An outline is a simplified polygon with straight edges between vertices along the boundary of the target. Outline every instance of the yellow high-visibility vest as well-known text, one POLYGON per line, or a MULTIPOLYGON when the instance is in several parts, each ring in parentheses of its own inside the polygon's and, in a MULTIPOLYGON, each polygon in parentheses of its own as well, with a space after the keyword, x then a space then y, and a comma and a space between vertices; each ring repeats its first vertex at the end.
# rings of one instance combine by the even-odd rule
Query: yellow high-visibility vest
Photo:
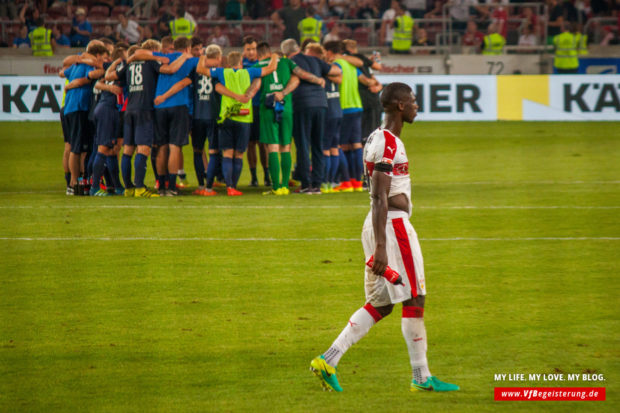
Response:
POLYGON ((484 37, 484 47, 482 53, 484 55, 501 55, 503 51, 503 48, 506 42, 505 38, 501 34, 495 33, 490 34, 484 37))
POLYGON ((312 17, 308 17, 298 22, 298 29, 300 33, 300 43, 302 43, 307 39, 312 39, 317 42, 321 41, 320 40, 323 22, 312 17))
POLYGON ((53 56, 53 51, 51 43, 51 30, 44 28, 46 27, 41 26, 33 30, 28 36, 30 40, 33 56, 53 56))
POLYGON ((569 32, 564 32, 552 38, 555 48, 554 67, 558 69, 575 69, 579 67, 579 63, 577 55, 577 39, 575 35, 569 32))
POLYGON ((584 56, 589 54, 587 46, 588 38, 588 34, 576 33, 575 36, 577 37, 576 41, 577 45, 578 55, 580 55, 584 56))
POLYGON ((403 15, 396 18, 397 26, 394 31, 393 39, 392 44, 392 49, 398 51, 407 51, 411 48, 412 42, 412 32, 414 24, 414 19, 407 15, 403 15))
POLYGON ((195 27, 194 23, 184 18, 177 18, 169 23, 171 36, 175 41, 179 37, 191 37, 195 31, 195 27))

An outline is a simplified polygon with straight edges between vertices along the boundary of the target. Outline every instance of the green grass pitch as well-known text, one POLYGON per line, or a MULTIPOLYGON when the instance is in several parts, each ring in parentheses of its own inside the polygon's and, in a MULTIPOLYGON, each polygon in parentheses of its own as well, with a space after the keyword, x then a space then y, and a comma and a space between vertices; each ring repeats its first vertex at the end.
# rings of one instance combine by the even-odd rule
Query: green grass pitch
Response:
MULTIPOLYGON (((400 306, 345 355, 338 368, 343 394, 324 393, 308 369, 310 360, 328 348, 354 311, 363 304, 363 255, 359 236, 369 205, 368 193, 313 196, 265 197, 248 188, 244 197, 138 199, 65 197, 61 162, 62 143, 59 123, 0 123, 0 247, 4 253, 0 265, 0 411, 48 412, 53 411, 332 412, 479 411, 619 411, 620 369, 619 277, 620 223, 620 137, 617 123, 421 123, 406 126, 403 133, 412 170, 414 210, 412 220, 420 238, 426 266, 428 295, 425 316, 429 340, 429 368, 438 378, 459 384, 463 390, 451 394, 409 393, 410 365, 400 329, 400 306), (601 402, 494 402, 494 386, 605 386, 608 400, 601 402), (493 376, 499 373, 603 373, 605 382, 497 382, 493 376)), ((193 178, 191 152, 185 151, 186 169, 193 178)), ((241 189, 250 181, 246 164, 241 189)))

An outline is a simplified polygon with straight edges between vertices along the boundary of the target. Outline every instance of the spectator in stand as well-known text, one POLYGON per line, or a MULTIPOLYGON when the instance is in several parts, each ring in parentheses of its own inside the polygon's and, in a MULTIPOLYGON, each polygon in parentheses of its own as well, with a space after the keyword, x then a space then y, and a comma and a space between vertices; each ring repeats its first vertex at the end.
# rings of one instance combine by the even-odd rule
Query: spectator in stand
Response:
POLYGON ((103 33, 103 37, 107 38, 114 42, 118 42, 118 38, 114 30, 111 25, 108 24, 104 26, 103 33))
POLYGON ((222 32, 221 26, 217 25, 213 27, 213 32, 212 36, 208 39, 208 43, 211 44, 215 44, 223 48, 226 47, 230 47, 230 41, 227 35, 223 33, 222 32))
POLYGON ((208 8, 205 18, 208 20, 213 20, 217 19, 220 15, 219 8, 219 0, 208 0, 209 7, 208 8))
POLYGON ((152 30, 150 25, 148 24, 147 24, 143 27, 142 28, 142 40, 152 39, 159 40, 158 36, 155 35, 152 30))
MULTIPOLYGON (((538 42, 536 34, 534 34, 532 28, 530 24, 525 24, 521 33, 519 37, 518 44, 520 46, 537 46, 538 42)), ((531 51, 521 50, 519 51, 522 53, 530 52, 531 51)))
POLYGON ((26 1, 20 11, 19 18, 20 22, 26 25, 28 29, 28 33, 36 28, 35 20, 39 18, 40 15, 39 11, 34 4, 26 1))
POLYGON ((269 9, 267 5, 267 0, 246 0, 245 5, 246 10, 248 15, 253 19, 263 19, 268 17, 268 11, 269 9))
POLYGON ((13 48, 30 48, 30 40, 28 36, 28 27, 24 25, 20 28, 20 32, 18 37, 17 35, 13 40, 13 48))
MULTIPOLYGON (((391 47, 393 39, 395 22, 397 11, 402 6, 399 1, 395 0, 391 0, 391 8, 385 11, 382 17, 382 22, 380 30, 380 44, 385 45, 391 47)), ((404 15, 410 17, 409 11, 404 11, 404 15)))
POLYGON ((106 7, 108 10, 108 16, 110 16, 111 12, 115 5, 115 1, 113 0, 97 0, 91 5, 94 6, 99 6, 106 7))
POLYGON ((538 17, 535 13, 533 7, 523 7, 520 17, 525 20, 524 24, 529 25, 532 33, 537 36, 539 33, 539 26, 538 17))
POLYGON ((244 5, 241 1, 237 0, 227 0, 226 3, 224 13, 225 19, 230 21, 241 20, 244 14, 244 5))
POLYGON ((449 0, 435 0, 433 8, 427 12, 424 16, 424 18, 428 19, 429 18, 441 18, 442 14, 443 6, 449 0))
POLYGON ((300 34, 298 28, 299 22, 305 18, 305 12, 303 8, 301 8, 301 0, 290 0, 290 5, 274 12, 270 18, 283 30, 283 38, 286 39, 292 38, 293 39, 300 39, 300 34))
POLYGON ((170 35, 170 22, 174 20, 174 16, 171 12, 169 7, 165 7, 165 11, 159 18, 157 22, 157 27, 158 35, 162 38, 166 36, 170 35))
POLYGON ((549 14, 547 26, 547 44, 549 45, 553 44, 553 38, 561 33, 563 25, 564 19, 564 12, 562 6, 558 4, 558 0, 548 0, 548 10, 549 14))
POLYGON ((505 39, 507 37, 508 27, 508 11, 501 3, 502 0, 492 0, 491 23, 495 23, 497 25, 498 33, 502 35, 505 39))
POLYGON ((15 0, 0 0, 0 18, 8 18, 9 20, 13 20, 17 19, 18 15, 18 11, 15 0))
POLYGON ((123 14, 118 15, 119 23, 116 28, 117 33, 119 38, 126 41, 127 43, 132 44, 138 43, 142 37, 142 33, 143 29, 136 21, 129 19, 123 14))
MULTIPOLYGON (((483 16, 487 14, 486 9, 478 4, 478 0, 452 0, 449 9, 449 13, 453 21, 452 28, 457 31, 464 31, 470 18, 470 10, 475 9, 477 13, 483 16)), ((441 17, 441 8, 438 15, 441 17)))
POLYGON ((330 13, 332 16, 336 16, 341 19, 345 19, 348 14, 348 8, 350 0, 329 0, 328 4, 330 13))
POLYGON ((330 21, 327 25, 329 32, 324 36, 323 41, 325 43, 331 41, 337 41, 341 40, 339 35, 340 29, 340 24, 336 21, 330 21))
POLYGON ((376 1, 372 0, 358 0, 358 7, 355 18, 358 19, 375 19, 379 18, 380 14, 378 6, 376 1))
MULTIPOLYGON (((414 47, 426 47, 430 46, 430 45, 426 30, 423 28, 417 28, 414 39, 413 44, 414 47)), ((419 50, 414 53, 418 54, 430 54, 430 50, 419 50)))
POLYGON ((462 42, 463 46, 475 47, 476 53, 480 52, 482 45, 484 41, 484 34, 478 30, 477 22, 470 20, 467 25, 467 29, 462 38, 462 42))
MULTIPOLYGON (((92 34, 92 27, 90 23, 86 20, 86 13, 84 8, 78 8, 75 13, 75 16, 72 21, 71 47, 86 47, 89 41, 92 34)), ((68 6, 68 13, 70 13, 71 8, 68 6)))
POLYGON ((52 35, 56 42, 56 45, 61 48, 66 48, 70 47, 70 41, 69 37, 62 33, 59 26, 58 25, 54 25, 53 27, 52 25, 52 35))
POLYGON ((418 19, 423 18, 426 12, 427 7, 426 6, 426 0, 403 0, 403 4, 406 10, 408 10, 410 14, 414 19, 418 19))

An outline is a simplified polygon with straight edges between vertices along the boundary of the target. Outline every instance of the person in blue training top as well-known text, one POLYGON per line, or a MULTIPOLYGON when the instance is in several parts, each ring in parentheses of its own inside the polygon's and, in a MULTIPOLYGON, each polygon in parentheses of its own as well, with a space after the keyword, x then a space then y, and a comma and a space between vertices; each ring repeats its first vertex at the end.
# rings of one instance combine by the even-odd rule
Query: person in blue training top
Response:
POLYGON ((297 169, 301 182, 301 188, 295 192, 310 194, 321 194, 320 187, 324 180, 324 157, 323 150, 325 127, 325 119, 327 108, 327 101, 324 78, 328 76, 338 76, 341 72, 339 68, 329 64, 319 58, 302 53, 295 39, 287 39, 281 43, 282 53, 291 59, 301 68, 323 79, 322 84, 315 84, 302 80, 299 86, 293 93, 294 123, 293 127, 297 154, 297 169), (307 149, 311 148, 312 158, 312 172, 310 172, 310 154, 307 149))
MULTIPOLYGON (((104 71, 83 63, 77 63, 61 71, 60 76, 65 78, 70 82, 66 86, 66 92, 64 111, 64 116, 69 132, 71 151, 69 158, 69 165, 71 174, 70 187, 66 194, 70 195, 79 194, 78 187, 78 180, 80 172, 81 154, 87 150, 87 140, 88 114, 92 89, 90 82, 103 76, 104 71)), ((100 65, 108 54, 107 48, 100 44, 94 44, 87 49, 88 53, 94 57, 100 65)))
POLYGON ((144 42, 139 50, 129 50, 127 64, 116 70, 122 60, 118 59, 106 70, 106 81, 119 80, 121 85, 128 89, 126 109, 124 119, 124 146, 121 164, 122 177, 125 184, 125 196, 146 197, 158 197, 158 194, 148 189, 144 182, 147 166, 147 162, 154 140, 154 101, 157 78, 159 73, 173 73, 178 70, 184 61, 175 62, 168 65, 169 59, 165 57, 153 57, 152 52, 160 50, 161 45, 158 41, 150 39, 144 42), (137 154, 134 161, 135 174, 134 181, 131 180, 131 159, 137 147, 137 154), (150 60, 143 59, 138 53, 142 48, 150 60))
MULTIPOLYGON (((271 182, 268 167, 267 151, 265 145, 259 144, 260 134, 260 119, 259 115, 260 101, 260 93, 257 93, 252 100, 253 112, 253 121, 251 125, 247 156, 248 163, 251 174, 251 181, 250 186, 258 187, 258 181, 256 172, 257 162, 256 146, 259 146, 259 155, 264 174, 264 182, 265 186, 271 186, 271 182)), ((242 41, 243 47, 243 68, 246 69, 252 67, 258 63, 257 46, 257 40, 252 36, 245 36, 242 41)))
POLYGON ((177 182, 178 171, 182 169, 181 156, 182 147, 189 144, 191 91, 187 86, 164 101, 159 97, 178 82, 188 77, 197 64, 199 59, 191 56, 191 42, 189 38, 179 36, 173 43, 174 52, 166 55, 172 61, 185 60, 179 70, 172 74, 161 74, 158 79, 155 97, 155 130, 156 142, 159 147, 157 159, 160 195, 173 196, 178 195, 177 182), (165 185, 167 179, 168 185, 167 191, 165 185), (166 168, 168 172, 166 177, 166 168))
MULTIPOLYGON (((234 98, 224 96, 222 100, 218 122, 220 126, 219 131, 219 142, 222 155, 222 167, 227 187, 228 196, 238 196, 243 194, 237 190, 237 185, 242 169, 244 152, 246 151, 249 139, 250 127, 253 117, 251 103, 234 98)), ((237 52, 230 52, 227 57, 230 68, 223 68, 209 69, 204 63, 205 57, 201 57, 203 63, 198 65, 197 72, 215 78, 232 92, 238 95, 245 95, 251 99, 260 88, 260 83, 252 80, 271 74, 277 67, 277 55, 273 56, 268 66, 261 68, 254 68, 242 69, 242 55, 237 52)))

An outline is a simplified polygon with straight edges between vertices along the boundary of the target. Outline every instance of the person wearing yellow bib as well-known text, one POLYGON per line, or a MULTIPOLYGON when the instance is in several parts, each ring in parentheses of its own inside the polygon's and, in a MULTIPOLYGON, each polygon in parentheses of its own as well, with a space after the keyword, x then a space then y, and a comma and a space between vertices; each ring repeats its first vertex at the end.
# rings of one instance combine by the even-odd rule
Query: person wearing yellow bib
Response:
POLYGON ((394 2, 396 16, 393 23, 394 27, 394 31, 392 43, 391 53, 400 54, 409 54, 412 44, 414 24, 414 20, 406 11, 401 2, 394 2))
POLYGON ((194 22, 185 18, 185 10, 183 6, 178 6, 176 10, 176 18, 169 23, 170 33, 174 41, 181 36, 190 38, 194 33, 196 28, 194 22))
POLYGON ((243 159, 249 141, 251 124, 253 120, 252 104, 251 100, 260 88, 260 83, 252 80, 269 75, 276 70, 278 62, 278 56, 274 54, 267 66, 261 68, 255 67, 243 69, 242 53, 237 52, 230 52, 227 56, 228 68, 220 68, 210 69, 204 66, 204 55, 196 68, 196 73, 213 77, 234 94, 243 95, 244 99, 239 100, 226 95, 222 95, 218 122, 219 126, 219 144, 222 155, 222 169, 227 187, 227 195, 232 196, 238 196, 244 194, 237 190, 237 184, 242 171, 243 159))
POLYGON ((578 55, 578 40, 575 34, 575 28, 574 23, 570 25, 565 25, 562 33, 554 37, 553 42, 555 49, 554 64, 554 73, 561 74, 573 74, 578 73, 579 64, 578 55))
POLYGON ((31 45, 33 56, 53 56, 56 45, 55 41, 52 37, 52 30, 45 27, 43 18, 37 18, 35 21, 36 28, 28 35, 31 45))
POLYGON ((493 22, 488 29, 489 34, 484 37, 482 55, 499 55, 503 54, 503 49, 506 42, 505 38, 497 32, 497 25, 493 22))
POLYGON ((315 11, 313 7, 311 6, 306 9, 306 17, 298 23, 298 28, 300 35, 300 45, 307 39, 311 39, 318 43, 321 39, 322 35, 323 22, 314 18, 315 11))

